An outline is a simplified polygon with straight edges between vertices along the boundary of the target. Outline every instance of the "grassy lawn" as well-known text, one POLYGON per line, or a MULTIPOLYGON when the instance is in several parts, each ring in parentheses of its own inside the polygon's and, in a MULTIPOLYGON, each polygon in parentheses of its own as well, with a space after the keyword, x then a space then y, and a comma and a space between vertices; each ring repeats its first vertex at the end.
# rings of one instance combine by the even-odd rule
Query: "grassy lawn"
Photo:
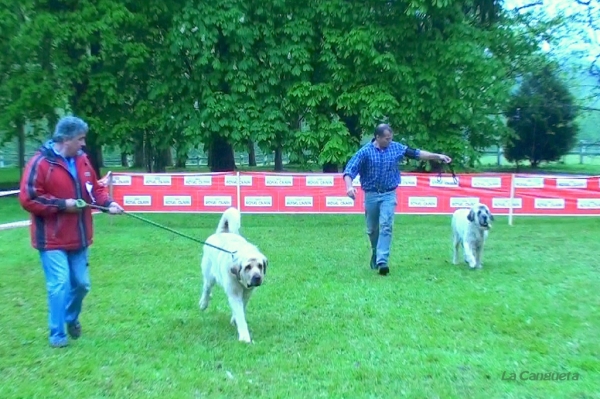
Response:
MULTIPOLYGON (((236 330, 229 323, 230 311, 222 290, 216 286, 209 309, 202 314, 197 306, 201 285, 198 244, 129 217, 97 215, 95 240, 90 259, 92 289, 84 304, 83 337, 63 350, 51 349, 47 343, 46 294, 38 255, 30 248, 27 229, 0 231, 0 312, 4 329, 0 343, 0 398, 175 398, 236 397, 269 398, 599 398, 600 374, 600 278, 597 259, 600 225, 597 218, 516 218, 514 227, 508 226, 506 217, 498 217, 486 249, 483 270, 470 272, 465 265, 451 266, 449 216, 399 216, 396 220, 389 276, 381 277, 368 268, 369 251, 362 216, 243 215, 243 233, 269 256, 270 266, 265 283, 249 302, 248 319, 254 345, 238 344, 236 330), (579 381, 520 381, 520 373, 579 373, 579 381), (502 379, 515 372, 516 382, 502 379)), ((147 218, 203 240, 215 230, 219 215, 155 215, 147 218)))
POLYGON ((0 224, 21 221, 29 219, 29 213, 23 210, 19 203, 17 198, 14 194, 10 196, 0 197, 0 224))
MULTIPOLYGON (((570 154, 565 156, 561 162, 544 163, 535 169, 527 166, 521 166, 518 171, 521 173, 567 173, 593 175, 600 175, 600 156, 585 156, 582 164, 579 155, 570 154)), ((508 162, 503 158, 499 167, 497 164, 497 156, 491 155, 486 155, 480 158, 481 165, 475 171, 491 171, 508 172, 513 173, 517 171, 516 165, 508 162)))

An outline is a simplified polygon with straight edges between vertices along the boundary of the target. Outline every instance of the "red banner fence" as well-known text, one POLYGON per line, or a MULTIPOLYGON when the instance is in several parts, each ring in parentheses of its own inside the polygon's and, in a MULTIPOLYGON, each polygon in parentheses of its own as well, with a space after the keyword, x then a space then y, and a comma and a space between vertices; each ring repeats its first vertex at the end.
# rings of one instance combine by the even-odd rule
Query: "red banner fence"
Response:
MULTIPOLYGON (((111 172, 107 177, 109 189, 113 197, 129 212, 141 212, 220 213, 232 205, 246 213, 362 214, 364 194, 359 188, 356 201, 346 196, 345 184, 341 174, 252 172, 202 173, 170 173, 158 174, 111 172)), ((600 176, 565 176, 506 174, 458 174, 455 179, 449 175, 440 176, 432 174, 402 173, 401 182, 397 191, 398 204, 396 210, 397 214, 451 214, 455 209, 468 207, 477 202, 486 203, 495 215, 508 215, 510 224, 514 215, 600 216, 600 176)), ((356 187, 360 186, 357 178, 353 183, 356 187)))

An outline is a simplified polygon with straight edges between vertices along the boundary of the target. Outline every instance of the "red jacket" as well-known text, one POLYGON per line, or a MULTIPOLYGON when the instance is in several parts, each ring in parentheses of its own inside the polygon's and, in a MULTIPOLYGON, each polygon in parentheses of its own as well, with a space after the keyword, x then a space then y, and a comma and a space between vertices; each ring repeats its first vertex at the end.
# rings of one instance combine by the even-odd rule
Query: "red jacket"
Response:
POLYGON ((91 245, 93 241, 93 228, 91 208, 87 207, 80 212, 74 213, 65 212, 66 206, 66 199, 83 199, 88 203, 93 203, 107 207, 112 201, 105 189, 98 183, 96 174, 86 154, 81 151, 75 158, 75 163, 78 179, 73 178, 64 159, 56 154, 51 146, 51 142, 46 142, 26 164, 20 187, 19 199, 23 208, 31 214, 31 222, 30 233, 32 246, 39 250, 77 250, 91 245), (92 198, 85 186, 91 187, 92 198))

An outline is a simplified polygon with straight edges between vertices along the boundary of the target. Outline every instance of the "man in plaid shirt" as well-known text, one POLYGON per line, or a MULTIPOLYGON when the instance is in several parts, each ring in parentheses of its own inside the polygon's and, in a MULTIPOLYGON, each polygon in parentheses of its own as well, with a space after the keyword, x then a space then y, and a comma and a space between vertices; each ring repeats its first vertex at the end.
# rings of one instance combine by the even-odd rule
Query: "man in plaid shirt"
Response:
POLYGON ((412 148, 397 142, 393 142, 393 132, 390 126, 386 124, 381 124, 376 127, 373 139, 357 151, 348 163, 343 174, 346 185, 347 194, 351 199, 356 199, 356 190, 351 183, 359 174, 361 187, 365 193, 365 215, 367 231, 372 247, 371 268, 378 270, 380 275, 387 275, 389 271, 388 261, 394 220, 395 208, 397 204, 396 190, 400 182, 399 162, 405 157, 420 160, 434 160, 447 163, 451 163, 451 158, 445 155, 412 148))

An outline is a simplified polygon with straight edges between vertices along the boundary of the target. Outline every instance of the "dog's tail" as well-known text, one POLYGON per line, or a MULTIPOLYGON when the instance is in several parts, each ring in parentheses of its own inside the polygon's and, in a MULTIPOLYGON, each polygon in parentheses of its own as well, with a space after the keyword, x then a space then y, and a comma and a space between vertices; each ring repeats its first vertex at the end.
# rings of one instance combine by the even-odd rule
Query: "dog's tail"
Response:
POLYGON ((238 209, 234 207, 230 207, 223 213, 220 220, 217 228, 216 233, 229 233, 240 234, 241 219, 240 213, 238 209))

